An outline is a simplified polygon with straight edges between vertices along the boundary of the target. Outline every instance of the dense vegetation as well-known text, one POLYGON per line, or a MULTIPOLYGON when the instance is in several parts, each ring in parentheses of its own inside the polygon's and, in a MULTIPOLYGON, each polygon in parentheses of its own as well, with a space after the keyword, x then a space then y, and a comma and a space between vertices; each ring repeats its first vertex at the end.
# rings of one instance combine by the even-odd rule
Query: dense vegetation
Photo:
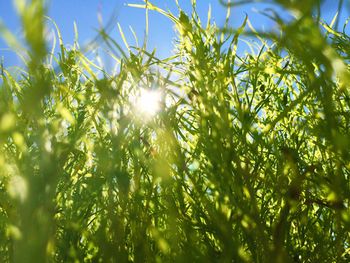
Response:
MULTIPOLYGON (((350 213, 349 208, 350 186, 349 81, 350 39, 345 30, 336 30, 337 18, 329 25, 323 22, 316 10, 321 1, 309 0, 297 1, 275 0, 274 4, 296 15, 287 22, 272 12, 268 13, 280 29, 265 33, 254 30, 247 17, 239 29, 231 28, 228 23, 221 29, 211 22, 200 22, 194 3, 191 15, 179 9, 179 14, 171 14, 152 5, 132 5, 169 17, 177 31, 177 38, 172 56, 166 59, 158 59, 155 52, 147 51, 147 47, 128 44, 120 27, 120 41, 111 38, 106 30, 101 29, 98 44, 103 45, 116 63, 115 71, 108 71, 97 65, 98 58, 87 56, 76 43, 70 48, 65 46, 56 27, 59 50, 51 50, 44 36, 45 26, 55 24, 45 17, 45 7, 41 0, 15 1, 23 26, 26 49, 23 68, 8 69, 1 66, 0 110, 0 262, 350 262, 350 213), (135 109, 133 100, 141 90, 153 89, 161 94, 159 111, 152 115, 135 109), (250 53, 237 52, 238 45, 246 45, 241 40, 248 42, 250 53), (125 44, 128 48, 121 48, 118 43, 125 44)), ((1 36, 23 55, 23 47, 4 26, 0 25, 1 36)))

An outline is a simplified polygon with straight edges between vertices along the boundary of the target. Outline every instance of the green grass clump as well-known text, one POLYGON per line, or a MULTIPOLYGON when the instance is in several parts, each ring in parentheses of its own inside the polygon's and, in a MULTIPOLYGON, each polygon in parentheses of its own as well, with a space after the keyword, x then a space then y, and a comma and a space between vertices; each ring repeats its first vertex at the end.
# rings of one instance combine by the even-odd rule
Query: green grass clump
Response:
POLYGON ((1 23, 1 36, 24 57, 24 67, 1 68, 0 105, 0 262, 348 262, 350 258, 350 213, 349 208, 350 186, 350 124, 349 69, 350 47, 346 30, 336 30, 337 18, 329 25, 313 15, 320 1, 308 0, 298 5, 297 1, 275 0, 275 5, 294 12, 295 17, 287 23, 276 15, 272 16, 281 32, 257 32, 246 17, 239 29, 230 28, 228 21, 222 29, 212 23, 209 12, 207 24, 200 21, 194 0, 192 14, 186 14, 179 5, 179 16, 160 9, 147 1, 145 5, 130 5, 161 13, 172 21, 177 31, 177 37, 172 57, 158 60, 155 51, 148 52, 146 44, 141 47, 128 44, 120 27, 122 41, 113 40, 104 29, 100 30, 101 45, 116 62, 115 71, 109 71, 98 65, 98 58, 82 51, 77 42, 70 48, 64 45, 57 26, 56 31, 60 51, 49 51, 44 35, 45 25, 53 22, 46 18, 43 0, 16 1, 26 41, 26 50, 1 23), (159 111, 152 116, 134 109, 135 95, 148 88, 160 93, 159 111), (242 40, 249 43, 250 53, 237 52, 242 40), (121 41, 125 42, 127 50, 119 47, 121 41))

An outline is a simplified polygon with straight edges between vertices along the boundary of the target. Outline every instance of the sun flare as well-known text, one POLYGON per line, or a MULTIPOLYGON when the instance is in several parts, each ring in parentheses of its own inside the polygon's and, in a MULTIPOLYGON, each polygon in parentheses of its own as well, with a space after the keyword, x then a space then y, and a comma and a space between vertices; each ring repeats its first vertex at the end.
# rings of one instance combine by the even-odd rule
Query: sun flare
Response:
POLYGON ((140 93, 136 99, 135 107, 138 113, 148 116, 153 116, 159 111, 160 107, 161 95, 159 91, 142 89, 141 88, 140 93))

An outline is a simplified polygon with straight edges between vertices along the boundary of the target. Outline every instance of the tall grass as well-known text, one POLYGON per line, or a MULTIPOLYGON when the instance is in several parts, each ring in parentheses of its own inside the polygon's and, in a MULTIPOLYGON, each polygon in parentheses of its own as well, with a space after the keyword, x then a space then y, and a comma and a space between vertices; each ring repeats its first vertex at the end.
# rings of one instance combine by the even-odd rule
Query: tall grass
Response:
POLYGON ((300 2, 275 0, 274 4, 297 14, 288 24, 276 15, 272 16, 281 32, 257 32, 246 17, 239 29, 231 28, 227 22, 223 28, 217 27, 208 16, 208 22, 200 22, 194 0, 192 13, 187 14, 179 7, 178 15, 161 9, 146 1, 145 5, 130 5, 165 15, 173 22, 178 35, 172 57, 161 60, 144 45, 140 47, 127 43, 120 27, 120 40, 113 39, 102 29, 100 36, 117 66, 112 73, 97 65, 97 59, 85 54, 76 42, 70 49, 64 45, 58 28, 55 28, 60 51, 50 51, 44 35, 47 22, 43 0, 15 1, 21 19, 27 48, 23 47, 1 23, 0 30, 2 37, 25 56, 25 65, 15 70, 1 67, 0 110, 0 262, 348 262, 350 251, 349 177, 350 173, 349 59, 350 55, 349 35, 335 28, 336 19, 329 25, 313 15, 320 1, 309 0, 300 2), (142 88, 156 90, 161 94, 160 110, 152 117, 134 109, 133 101, 142 88), (248 41, 252 51, 243 54, 236 52, 243 40, 248 41), (119 45, 123 40, 129 49, 122 49, 119 45))

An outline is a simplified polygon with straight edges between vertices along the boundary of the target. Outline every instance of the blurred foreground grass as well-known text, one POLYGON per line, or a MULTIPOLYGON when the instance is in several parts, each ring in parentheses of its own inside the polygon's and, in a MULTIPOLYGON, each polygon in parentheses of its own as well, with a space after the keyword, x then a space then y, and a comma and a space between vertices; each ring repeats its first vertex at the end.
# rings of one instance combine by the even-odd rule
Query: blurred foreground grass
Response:
POLYGON ((9 70, 1 66, 0 109, 0 262, 350 262, 350 222, 349 199, 350 151, 349 80, 350 39, 346 33, 335 29, 336 18, 329 26, 312 15, 320 2, 312 0, 297 1, 275 0, 274 4, 295 13, 294 19, 286 23, 275 14, 271 17, 281 29, 280 33, 256 32, 247 18, 239 29, 217 27, 211 22, 209 13, 208 22, 201 22, 196 12, 195 3, 191 14, 185 14, 179 6, 179 15, 169 13, 150 4, 133 6, 156 11, 172 20, 178 33, 173 55, 163 61, 157 58, 155 52, 147 52, 146 46, 132 46, 127 44, 120 26, 121 40, 115 41, 101 28, 100 35, 116 65, 115 71, 109 72, 97 65, 98 58, 87 57, 76 42, 70 49, 63 44, 58 27, 56 33, 60 51, 50 50, 44 36, 45 24, 54 23, 45 17, 45 8, 42 0, 15 1, 22 21, 26 44, 26 50, 1 23, 1 36, 24 56, 24 67, 9 70), (134 106, 138 94, 150 90, 160 95, 151 113, 134 106), (237 54, 237 45, 248 38, 251 53, 237 54), (124 41, 127 48, 122 50, 118 43, 124 41))

